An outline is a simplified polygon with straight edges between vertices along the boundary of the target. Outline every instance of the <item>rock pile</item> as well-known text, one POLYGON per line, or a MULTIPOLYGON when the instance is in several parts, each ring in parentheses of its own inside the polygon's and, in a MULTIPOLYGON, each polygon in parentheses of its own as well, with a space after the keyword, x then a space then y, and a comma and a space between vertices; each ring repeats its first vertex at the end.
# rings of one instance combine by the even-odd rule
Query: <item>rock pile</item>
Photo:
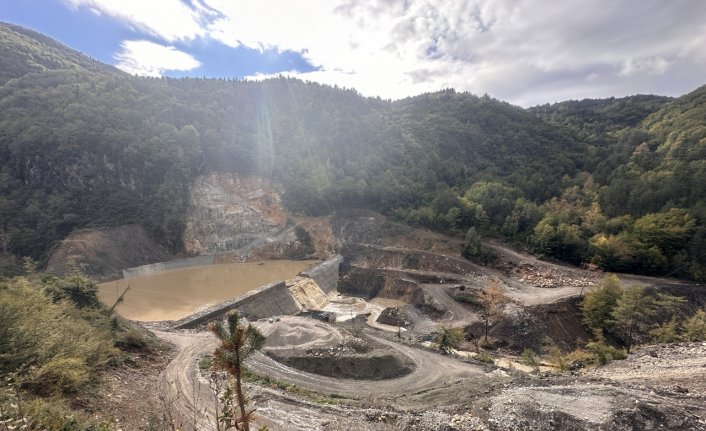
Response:
POLYGON ((553 288, 563 286, 586 287, 596 285, 595 277, 584 275, 571 274, 569 271, 561 272, 548 266, 544 267, 524 262, 517 264, 507 262, 499 267, 508 274, 518 279, 521 283, 542 288, 553 288))

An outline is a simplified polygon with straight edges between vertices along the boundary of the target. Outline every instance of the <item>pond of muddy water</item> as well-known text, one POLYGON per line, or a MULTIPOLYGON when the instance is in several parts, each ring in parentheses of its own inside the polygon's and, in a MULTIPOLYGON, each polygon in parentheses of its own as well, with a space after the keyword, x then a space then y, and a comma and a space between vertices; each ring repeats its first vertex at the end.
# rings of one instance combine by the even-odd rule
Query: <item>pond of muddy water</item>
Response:
POLYGON ((131 320, 143 321, 176 320, 212 305, 245 293, 270 282, 289 279, 305 269, 313 265, 318 261, 303 261, 273 260, 272 261, 222 264, 174 269, 151 274, 99 284, 98 295, 102 302, 110 306, 115 303, 117 297, 127 286, 131 286, 122 303, 117 306, 117 310, 120 315, 131 320))

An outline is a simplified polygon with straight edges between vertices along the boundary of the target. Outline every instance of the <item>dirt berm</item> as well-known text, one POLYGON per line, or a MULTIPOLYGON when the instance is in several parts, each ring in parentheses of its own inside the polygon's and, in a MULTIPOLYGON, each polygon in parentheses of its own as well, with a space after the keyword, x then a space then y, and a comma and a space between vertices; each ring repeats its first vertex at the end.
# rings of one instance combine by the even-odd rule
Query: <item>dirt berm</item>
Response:
POLYGON ((361 380, 381 380, 399 377, 409 374, 416 368, 413 360, 395 350, 375 342, 361 335, 350 334, 347 330, 333 327, 323 322, 292 316, 284 316, 278 321, 257 324, 267 337, 263 350, 265 354, 277 361, 302 371, 332 377, 361 380))

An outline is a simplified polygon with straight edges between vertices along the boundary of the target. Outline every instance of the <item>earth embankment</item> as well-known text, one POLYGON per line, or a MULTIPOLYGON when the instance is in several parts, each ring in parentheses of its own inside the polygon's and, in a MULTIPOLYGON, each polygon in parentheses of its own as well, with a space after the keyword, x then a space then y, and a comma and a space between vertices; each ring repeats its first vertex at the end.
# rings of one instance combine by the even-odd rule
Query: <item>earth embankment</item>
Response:
POLYGON ((46 269, 47 273, 66 273, 69 260, 72 256, 77 256, 77 262, 88 275, 102 281, 123 278, 123 269, 170 260, 174 256, 152 239, 144 228, 138 225, 129 225, 120 227, 96 229, 88 229, 75 232, 59 243, 51 254, 46 269))

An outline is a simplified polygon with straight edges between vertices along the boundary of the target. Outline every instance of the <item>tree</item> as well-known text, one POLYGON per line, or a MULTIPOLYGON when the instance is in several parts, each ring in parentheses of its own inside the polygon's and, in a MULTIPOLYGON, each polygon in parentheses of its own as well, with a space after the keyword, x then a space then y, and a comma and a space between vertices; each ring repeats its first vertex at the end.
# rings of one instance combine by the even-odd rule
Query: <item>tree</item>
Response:
POLYGON ((481 315, 484 320, 484 339, 485 343, 488 343, 488 334, 490 322, 502 316, 503 308, 510 301, 505 296, 499 281, 496 279, 492 279, 486 288, 482 290, 479 295, 479 304, 482 306, 481 315))
POLYGON ((611 315, 618 333, 623 339, 626 344, 626 348, 628 355, 634 341, 638 341, 647 334, 649 330, 673 318, 675 313, 685 302, 684 298, 656 292, 649 294, 643 286, 634 286, 627 289, 617 301, 611 315))
POLYGON ((225 396, 235 392, 239 413, 234 412, 227 404, 220 418, 226 428, 241 431, 249 431, 249 425, 253 418, 254 410, 247 411, 248 400, 242 386, 243 370, 244 361, 251 353, 261 348, 266 338, 251 324, 245 324, 237 311, 231 311, 226 316, 225 326, 220 322, 212 322, 209 326, 209 330, 215 334, 221 343, 214 352, 214 358, 213 367, 228 372, 231 377, 231 383, 225 396))
POLYGON ((682 337, 687 341, 702 341, 706 340, 706 310, 702 309, 697 311, 694 315, 682 323, 682 337))
POLYGON ((601 334, 612 326, 611 314, 616 304, 617 300, 621 297, 622 293, 619 280, 616 275, 608 275, 593 289, 585 294, 582 307, 584 323, 595 332, 600 332, 601 334))
POLYGON ((97 295, 98 289, 96 283, 85 274, 82 269, 78 260, 78 256, 72 255, 67 258, 67 274, 63 277, 58 277, 51 279, 47 279, 47 283, 45 283, 45 292, 54 299, 55 302, 66 299, 72 302, 79 308, 99 308, 101 305, 97 295))
POLYGON ((497 260, 497 254, 490 247, 484 246, 481 242, 481 237, 477 232, 475 228, 471 226, 466 233, 465 237, 467 241, 462 250, 462 256, 467 259, 474 261, 483 265, 487 265, 493 263, 497 260))

